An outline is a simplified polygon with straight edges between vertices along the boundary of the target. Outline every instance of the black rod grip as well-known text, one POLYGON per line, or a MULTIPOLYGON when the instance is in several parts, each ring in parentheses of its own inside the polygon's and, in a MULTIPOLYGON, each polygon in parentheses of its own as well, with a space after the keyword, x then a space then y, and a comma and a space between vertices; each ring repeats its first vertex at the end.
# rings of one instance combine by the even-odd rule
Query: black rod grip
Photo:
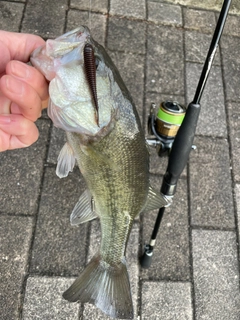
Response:
POLYGON ((200 111, 200 104, 190 103, 187 109, 186 114, 182 123, 175 138, 169 158, 167 170, 164 176, 163 183, 161 188, 161 192, 165 195, 169 195, 170 196, 174 195, 176 188, 177 182, 188 160, 189 156, 192 146, 197 125, 197 123, 200 111))

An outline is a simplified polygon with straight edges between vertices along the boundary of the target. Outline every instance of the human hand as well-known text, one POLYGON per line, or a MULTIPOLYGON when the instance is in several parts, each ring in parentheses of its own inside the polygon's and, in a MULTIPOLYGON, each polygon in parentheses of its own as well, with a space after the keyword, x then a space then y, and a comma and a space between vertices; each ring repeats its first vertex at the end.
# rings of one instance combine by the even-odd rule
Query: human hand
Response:
POLYGON ((33 67, 26 64, 29 60, 30 55, 33 50, 45 43, 43 39, 34 35, 8 32, 0 30, 0 152, 2 151, 27 147, 34 143, 38 138, 38 129, 34 123, 41 114, 42 108, 47 106, 48 92, 48 84, 43 75, 33 67))

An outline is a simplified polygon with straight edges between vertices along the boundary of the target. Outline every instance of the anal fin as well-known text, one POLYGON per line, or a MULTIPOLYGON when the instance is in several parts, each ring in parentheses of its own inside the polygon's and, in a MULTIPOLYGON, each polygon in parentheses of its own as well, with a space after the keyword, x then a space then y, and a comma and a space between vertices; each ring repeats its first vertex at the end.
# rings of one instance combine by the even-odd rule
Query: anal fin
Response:
POLYGON ((143 210, 143 212, 145 212, 160 208, 169 206, 171 204, 171 200, 166 197, 159 192, 155 190, 150 186, 149 189, 147 201, 145 206, 143 210))
POLYGON ((97 215, 94 209, 94 201, 89 191, 87 189, 80 197, 71 214, 70 219, 71 225, 77 225, 94 219, 98 216, 97 215))

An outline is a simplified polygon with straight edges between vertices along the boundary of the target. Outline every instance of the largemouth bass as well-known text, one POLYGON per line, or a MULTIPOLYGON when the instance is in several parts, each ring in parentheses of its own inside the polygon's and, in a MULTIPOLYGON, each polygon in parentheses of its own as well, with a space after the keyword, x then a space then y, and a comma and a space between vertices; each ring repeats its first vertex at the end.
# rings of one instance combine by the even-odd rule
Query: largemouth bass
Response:
POLYGON ((145 138, 134 103, 118 71, 103 47, 94 41, 86 27, 80 27, 54 40, 48 40, 45 46, 34 51, 31 60, 32 64, 43 73, 50 82, 49 89, 51 102, 48 109, 48 113, 54 125, 66 131, 68 141, 62 149, 58 158, 57 173, 59 177, 65 177, 73 168, 76 159, 81 172, 86 181, 88 189, 82 194, 71 215, 70 219, 72 224, 76 225, 99 217, 101 226, 101 242, 99 250, 83 272, 63 295, 66 300, 73 302, 77 301, 93 303, 106 314, 114 318, 133 319, 133 310, 129 280, 125 256, 126 246, 134 218, 142 212, 168 205, 168 200, 158 192, 153 190, 149 182, 149 155, 145 142, 145 138))

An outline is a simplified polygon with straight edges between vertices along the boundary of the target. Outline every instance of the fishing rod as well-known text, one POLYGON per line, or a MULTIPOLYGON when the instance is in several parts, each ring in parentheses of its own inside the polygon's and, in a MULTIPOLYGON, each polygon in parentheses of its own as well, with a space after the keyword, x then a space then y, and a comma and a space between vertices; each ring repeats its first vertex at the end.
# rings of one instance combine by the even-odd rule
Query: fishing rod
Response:
MULTIPOLYGON (((162 194, 172 199, 175 194, 178 180, 188 160, 190 152, 193 147, 193 142, 201 107, 200 102, 212 65, 217 48, 219 43, 229 10, 230 6, 232 0, 224 0, 217 24, 213 36, 210 46, 202 71, 195 94, 193 101, 188 105, 187 109, 176 102, 167 101, 161 104, 157 114, 155 104, 151 105, 149 120, 149 132, 156 137, 152 139, 147 139, 148 144, 157 148, 159 157, 165 152, 171 150, 166 172, 163 178, 161 189, 162 194)), ((165 211, 165 207, 159 209, 159 210, 149 244, 145 245, 144 253, 139 262, 143 268, 149 268, 151 264, 154 248, 161 221, 165 211)))

